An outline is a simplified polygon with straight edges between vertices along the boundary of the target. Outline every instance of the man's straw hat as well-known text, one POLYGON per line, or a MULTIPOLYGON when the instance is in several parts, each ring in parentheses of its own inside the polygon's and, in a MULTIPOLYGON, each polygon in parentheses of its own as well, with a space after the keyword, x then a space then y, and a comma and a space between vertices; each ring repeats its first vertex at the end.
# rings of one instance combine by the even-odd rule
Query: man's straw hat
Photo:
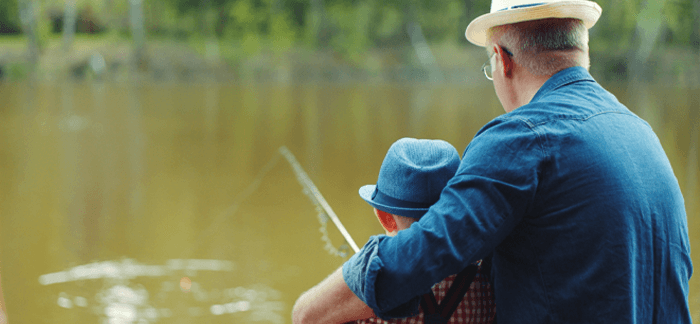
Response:
POLYGON ((574 18, 582 20, 587 28, 591 28, 598 20, 602 12, 601 8, 596 2, 585 0, 492 0, 491 11, 474 19, 468 26, 465 33, 466 38, 472 43, 483 48, 486 44, 486 31, 490 28, 496 26, 516 23, 526 21, 550 18, 574 18))

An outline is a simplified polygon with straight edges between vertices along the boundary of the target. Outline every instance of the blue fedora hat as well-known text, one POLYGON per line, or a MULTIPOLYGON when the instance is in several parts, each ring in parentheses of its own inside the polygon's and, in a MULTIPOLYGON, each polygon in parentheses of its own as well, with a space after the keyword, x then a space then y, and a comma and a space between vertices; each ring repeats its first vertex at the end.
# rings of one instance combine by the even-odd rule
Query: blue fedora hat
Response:
POLYGON ((379 210, 396 215, 417 218, 423 216, 434 203, 438 201, 441 192, 448 182, 455 174, 460 163, 459 154, 453 146, 445 141, 408 138, 402 138, 394 143, 389 149, 380 169, 377 184, 364 186, 359 189, 359 195, 371 205, 379 210))

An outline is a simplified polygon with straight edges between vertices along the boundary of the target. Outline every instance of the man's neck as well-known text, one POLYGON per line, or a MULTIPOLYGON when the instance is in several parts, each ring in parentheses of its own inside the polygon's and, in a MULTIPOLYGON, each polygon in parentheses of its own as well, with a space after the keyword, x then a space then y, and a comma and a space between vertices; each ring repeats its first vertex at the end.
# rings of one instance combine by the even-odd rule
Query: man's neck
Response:
POLYGON ((505 111, 509 112, 529 103, 542 86, 552 75, 535 75, 529 72, 527 69, 520 67, 520 73, 516 73, 513 82, 515 88, 512 107, 515 108, 505 111))

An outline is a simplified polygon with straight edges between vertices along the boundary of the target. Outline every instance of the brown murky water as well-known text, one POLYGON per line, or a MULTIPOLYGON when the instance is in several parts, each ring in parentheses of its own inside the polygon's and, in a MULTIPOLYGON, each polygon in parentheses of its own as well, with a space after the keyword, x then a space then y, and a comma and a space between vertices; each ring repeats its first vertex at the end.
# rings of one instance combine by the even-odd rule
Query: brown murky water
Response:
MULTIPOLYGON (((320 222, 316 207, 303 191, 290 164, 277 153, 282 145, 292 152, 359 245, 382 230, 366 203, 357 196, 358 187, 374 182, 384 154, 393 141, 405 136, 446 139, 462 152, 478 129, 502 111, 490 83, 478 88, 457 85, 317 84, 294 85, 206 84, 0 84, 0 267, 4 295, 10 323, 289 323, 291 308, 297 296, 342 264, 344 258, 327 252, 344 243, 333 224, 320 222), (322 241, 327 233, 331 246, 322 241)), ((700 98, 697 89, 660 88, 630 89, 610 87, 615 93, 653 124, 666 150, 685 194, 695 265, 700 264, 699 177, 700 98)), ((700 320, 700 282, 695 275, 691 284, 691 306, 695 322, 700 320)))

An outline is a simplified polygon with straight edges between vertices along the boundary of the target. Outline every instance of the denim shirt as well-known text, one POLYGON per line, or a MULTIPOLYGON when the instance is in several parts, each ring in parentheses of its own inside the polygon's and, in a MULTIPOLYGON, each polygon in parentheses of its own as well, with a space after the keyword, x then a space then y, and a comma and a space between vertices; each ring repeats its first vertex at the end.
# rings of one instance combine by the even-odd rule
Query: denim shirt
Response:
POLYGON ((520 323, 691 323, 687 299, 692 268, 685 206, 676 177, 657 137, 649 125, 631 112, 597 83, 583 67, 573 67, 557 73, 544 84, 529 103, 491 121, 478 132, 465 151, 457 173, 440 195, 440 199, 420 220, 394 237, 372 236, 362 250, 343 264, 344 280, 351 290, 382 318, 405 317, 417 313, 420 296, 443 278, 492 253, 493 263, 492 273, 499 324, 520 323))

